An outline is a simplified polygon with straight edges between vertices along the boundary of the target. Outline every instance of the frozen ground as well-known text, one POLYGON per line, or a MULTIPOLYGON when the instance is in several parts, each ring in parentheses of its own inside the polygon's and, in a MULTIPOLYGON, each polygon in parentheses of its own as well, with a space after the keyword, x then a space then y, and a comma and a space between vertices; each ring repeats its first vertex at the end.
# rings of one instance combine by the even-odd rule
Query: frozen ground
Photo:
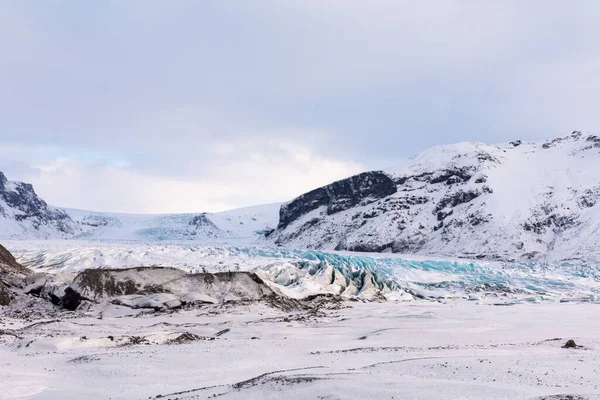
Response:
POLYGON ((6 318, 0 319, 0 397, 4 399, 202 399, 216 397, 226 399, 362 399, 599 399, 600 342, 597 333, 600 329, 597 306, 590 304, 533 304, 502 307, 464 302, 443 304, 426 301, 408 303, 385 302, 381 303, 348 302, 349 308, 308 312, 286 313, 255 304, 223 309, 206 308, 151 316, 120 316, 116 309, 101 319, 84 316, 34 323, 6 318), (567 339, 574 339, 581 348, 565 349, 561 347, 567 339))

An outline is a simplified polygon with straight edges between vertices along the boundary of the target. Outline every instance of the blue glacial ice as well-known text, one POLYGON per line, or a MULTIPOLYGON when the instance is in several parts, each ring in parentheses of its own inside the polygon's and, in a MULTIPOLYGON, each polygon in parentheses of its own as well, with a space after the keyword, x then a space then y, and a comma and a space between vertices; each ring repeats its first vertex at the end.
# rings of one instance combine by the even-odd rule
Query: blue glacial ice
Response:
POLYGON ((299 284, 299 280, 323 274, 329 266, 340 272, 348 284, 352 283, 359 290, 364 285, 365 277, 372 276, 378 289, 394 291, 405 291, 418 298, 470 297, 475 300, 482 296, 502 296, 523 301, 559 300, 564 301, 600 301, 600 267, 593 265, 562 263, 518 263, 457 260, 416 260, 394 255, 370 255, 264 247, 229 247, 228 253, 236 253, 252 259, 264 259, 265 263, 260 266, 263 271, 282 270, 281 265, 275 261, 285 261, 288 265, 304 272, 303 276, 297 280, 287 279, 283 283, 289 285, 299 284))
POLYGON ((417 258, 393 254, 349 253, 224 244, 187 244, 179 243, 161 244, 132 242, 104 243, 106 242, 85 242, 39 245, 34 249, 28 244, 16 249, 15 253, 23 264, 44 271, 65 271, 74 272, 87 268, 119 267, 123 268, 144 265, 173 266, 192 272, 198 272, 205 268, 211 271, 238 270, 258 270, 271 281, 291 289, 309 289, 315 292, 320 288, 329 293, 347 289, 344 294, 353 295, 380 290, 384 292, 408 293, 417 298, 439 299, 460 298, 481 299, 496 298, 514 301, 600 301, 600 266, 587 264, 565 263, 510 263, 504 262, 417 258))

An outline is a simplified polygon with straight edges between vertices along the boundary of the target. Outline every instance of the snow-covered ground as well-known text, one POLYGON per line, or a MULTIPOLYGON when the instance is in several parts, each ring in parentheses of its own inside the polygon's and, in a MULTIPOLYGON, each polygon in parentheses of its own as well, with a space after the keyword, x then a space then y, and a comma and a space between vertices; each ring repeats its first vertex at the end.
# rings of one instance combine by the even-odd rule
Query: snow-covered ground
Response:
POLYGON ((85 316, 34 323, 6 318, 0 319, 0 398, 5 399, 42 399, 46 400, 93 399, 203 399, 217 396, 224 399, 508 399, 600 399, 600 341, 597 334, 600 328, 596 305, 587 304, 542 304, 502 307, 462 302, 444 304, 421 301, 410 303, 347 303, 352 307, 335 310, 287 313, 255 305, 228 309, 198 309, 176 313, 136 317, 105 314, 102 319, 85 316), (574 339, 581 348, 567 349, 560 347, 569 339, 574 339))

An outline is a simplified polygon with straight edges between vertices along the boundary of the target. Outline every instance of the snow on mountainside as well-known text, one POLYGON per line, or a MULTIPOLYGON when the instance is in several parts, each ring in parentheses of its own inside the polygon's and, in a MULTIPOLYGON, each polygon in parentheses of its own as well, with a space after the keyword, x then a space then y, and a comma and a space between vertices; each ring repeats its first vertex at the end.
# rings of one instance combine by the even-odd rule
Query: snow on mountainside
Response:
POLYGON ((4 174, 0 171, 0 237, 7 237, 47 238, 63 238, 71 236, 78 232, 78 226, 64 211, 50 206, 36 195, 32 185, 19 182, 8 181, 4 174))
POLYGON ((522 143, 518 141, 500 145, 489 145, 481 143, 461 143, 430 148, 416 155, 403 164, 385 171, 367 172, 309 192, 281 206, 278 229, 268 237, 278 245, 309 248, 365 251, 384 251, 487 259, 560 261, 565 260, 600 261, 600 209, 597 203, 600 193, 600 137, 583 135, 578 131, 569 136, 546 142, 522 143))
POLYGON ((216 213, 184 214, 170 214, 154 215, 105 213, 76 210, 67 210, 68 214, 82 227, 83 232, 74 237, 80 239, 129 240, 194 240, 198 241, 249 238, 255 238, 263 234, 265 229, 273 228, 277 225, 278 217, 279 203, 247 207, 216 213))
POLYGON ((199 241, 229 239, 252 238, 262 235, 265 229, 273 229, 277 224, 280 204, 268 204, 243 208, 217 213, 145 215, 92 212, 80 210, 63 210, 50 206, 35 193, 32 185, 19 182, 10 182, 0 171, 0 239, 92 239, 115 240, 192 240, 199 241))

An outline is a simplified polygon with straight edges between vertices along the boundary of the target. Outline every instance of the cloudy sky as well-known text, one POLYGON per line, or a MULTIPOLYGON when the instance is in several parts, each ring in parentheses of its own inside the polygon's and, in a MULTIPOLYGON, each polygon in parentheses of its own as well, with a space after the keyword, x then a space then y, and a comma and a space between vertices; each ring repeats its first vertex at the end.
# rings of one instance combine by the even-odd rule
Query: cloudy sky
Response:
POLYGON ((573 130, 600 133, 600 3, 596 1, 495 0, 342 0, 96 1, 17 1, 0 3, 0 169, 11 179, 32 182, 40 195, 53 205, 107 211, 151 213, 213 211, 292 198, 305 191, 366 169, 386 168, 431 145, 464 141, 502 142, 515 139, 532 140, 568 135, 573 130))

